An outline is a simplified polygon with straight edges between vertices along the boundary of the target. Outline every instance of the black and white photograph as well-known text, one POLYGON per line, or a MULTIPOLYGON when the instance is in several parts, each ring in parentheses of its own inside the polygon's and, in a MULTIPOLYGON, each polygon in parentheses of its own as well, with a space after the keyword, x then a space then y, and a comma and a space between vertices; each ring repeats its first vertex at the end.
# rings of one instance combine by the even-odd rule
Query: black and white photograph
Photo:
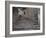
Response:
POLYGON ((13 28, 12 29, 13 31, 26 30, 40 30, 40 19, 39 21, 40 17, 40 8, 30 8, 26 7, 28 8, 24 7, 12 7, 12 16, 13 14, 12 20, 13 18, 12 26, 13 28))

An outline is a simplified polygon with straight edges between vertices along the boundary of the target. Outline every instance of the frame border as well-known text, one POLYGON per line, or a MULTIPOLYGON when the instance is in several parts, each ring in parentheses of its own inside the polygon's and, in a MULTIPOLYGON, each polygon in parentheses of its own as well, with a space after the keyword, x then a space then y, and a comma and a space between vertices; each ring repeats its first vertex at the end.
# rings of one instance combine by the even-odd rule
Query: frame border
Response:
POLYGON ((32 36, 37 35, 44 35, 45 33, 45 3, 41 3, 31 2, 26 2, 14 1, 5 1, 5 37, 12 37, 25 36, 30 36, 34 35, 32 36), (29 5, 33 5, 31 4, 36 5, 42 5, 43 7, 43 33, 39 33, 27 34, 16 34, 12 35, 14 34, 9 34, 10 31, 9 28, 10 21, 9 23, 10 19, 9 21, 10 16, 9 18, 10 14, 8 13, 10 13, 10 9, 8 8, 10 8, 10 4, 18 4, 29 5))

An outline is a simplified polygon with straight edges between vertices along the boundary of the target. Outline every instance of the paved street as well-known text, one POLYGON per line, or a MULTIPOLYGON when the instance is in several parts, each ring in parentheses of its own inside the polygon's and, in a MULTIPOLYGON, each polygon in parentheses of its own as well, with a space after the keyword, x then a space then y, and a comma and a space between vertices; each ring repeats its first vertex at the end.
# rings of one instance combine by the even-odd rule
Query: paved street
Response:
POLYGON ((32 29, 36 30, 40 28, 40 26, 38 25, 33 25, 33 20, 26 18, 21 17, 23 18, 19 19, 18 20, 14 26, 14 30, 27 30, 31 29, 32 31, 32 29))

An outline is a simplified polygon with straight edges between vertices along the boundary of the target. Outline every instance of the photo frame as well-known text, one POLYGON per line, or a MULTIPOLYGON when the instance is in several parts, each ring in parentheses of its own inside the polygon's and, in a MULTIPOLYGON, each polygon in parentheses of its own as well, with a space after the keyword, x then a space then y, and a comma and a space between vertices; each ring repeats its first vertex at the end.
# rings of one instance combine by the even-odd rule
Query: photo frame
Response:
POLYGON ((44 25, 45 21, 44 18, 45 18, 44 14, 45 15, 44 9, 45 11, 45 7, 44 3, 40 3, 32 2, 26 2, 12 1, 5 1, 5 36, 8 37, 12 37, 25 36, 38 35, 44 35, 45 31, 44 27, 45 29, 45 23, 44 25))

